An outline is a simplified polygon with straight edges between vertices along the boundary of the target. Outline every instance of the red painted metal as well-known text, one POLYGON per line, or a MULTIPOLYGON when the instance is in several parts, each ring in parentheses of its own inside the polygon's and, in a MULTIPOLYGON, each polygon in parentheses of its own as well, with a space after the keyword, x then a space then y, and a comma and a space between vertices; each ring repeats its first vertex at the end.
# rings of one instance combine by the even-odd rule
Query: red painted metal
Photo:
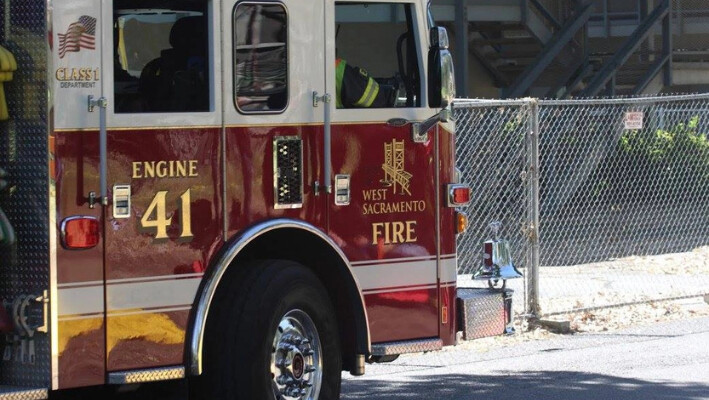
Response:
MULTIPOLYGON (((102 207, 89 208, 87 200, 90 191, 99 192, 98 159, 98 132, 80 131, 63 132, 54 132, 54 142, 55 149, 54 166, 57 204, 57 221, 61 221, 68 217, 80 215, 91 216, 103 221, 102 207)), ((103 315, 88 316, 84 319, 68 319, 81 316, 60 316, 58 332, 60 346, 58 350, 59 388, 67 388, 103 384, 105 380, 105 339, 103 315)), ((62 303, 62 288, 104 281, 103 256, 104 252, 103 237, 94 248, 78 251, 69 250, 59 246, 57 250, 57 278, 59 290, 58 303, 62 303)))
MULTIPOLYGON (((106 219, 105 240, 105 278, 108 283, 107 296, 111 298, 112 282, 147 277, 160 277, 169 282, 169 277, 194 272, 194 265, 207 265, 223 243, 222 226, 223 217, 222 204, 220 151, 221 133, 219 128, 185 128, 109 131, 109 161, 108 182, 110 187, 116 184, 130 184, 132 188, 132 219, 118 219, 109 214, 106 219), (145 216, 157 192, 166 192, 166 213, 171 218, 167 231, 168 239, 157 239, 155 230, 141 228, 138 222, 145 216), (180 196, 190 190, 191 237, 181 237, 183 221, 180 212, 180 196), (146 176, 145 164, 167 161, 164 171, 168 176, 146 176), (190 161, 186 176, 169 176, 178 173, 177 168, 169 169, 169 161, 190 161)), ((140 310, 107 310, 107 370, 111 371, 179 364, 183 359, 183 344, 189 310, 173 311, 176 306, 190 307, 192 300, 188 304, 172 305, 140 310), (147 332, 130 334, 130 325, 155 324, 170 333, 163 335, 151 335, 147 332)))
MULTIPOLYGON (((333 141, 332 146, 333 171, 337 174, 349 174, 351 178, 351 201, 349 206, 341 207, 331 203, 329 207, 329 234, 338 241, 351 262, 436 256, 435 213, 435 181, 434 144, 432 140, 422 144, 412 142, 410 127, 393 127, 382 124, 333 125, 332 130, 333 141), (395 182, 387 182, 387 164, 398 164, 395 169, 400 169, 410 177, 407 188, 395 182), (396 236, 394 224, 405 229, 396 236), (403 147, 398 155, 395 147, 398 143, 403 147)), ((438 335, 438 295, 435 289, 365 295, 365 299, 373 342, 391 341, 434 336, 438 335)), ((435 278, 435 263, 431 263, 431 273, 435 278)), ((387 274, 387 266, 382 266, 382 274, 387 274)))
MULTIPOLYGON (((455 163, 455 136, 454 132, 447 130, 445 125, 439 125, 439 161, 438 172, 440 177, 441 191, 440 207, 438 211, 440 215, 440 249, 441 255, 451 255, 456 254, 456 218, 455 209, 447 206, 447 193, 446 188, 448 184, 455 183, 456 176, 455 163)), ((447 311, 448 315, 447 323, 443 323, 440 317, 439 322, 440 336, 444 345, 454 345, 457 328, 456 301, 456 283, 454 279, 449 282, 444 281, 440 282, 442 286, 440 291, 441 303, 448 305, 447 311)), ((451 271, 454 277, 456 271, 451 271)))
POLYGON ((278 218, 291 218, 305 221, 325 231, 325 207, 327 196, 315 196, 312 183, 321 178, 323 126, 298 125, 300 126, 277 126, 231 127, 226 129, 226 171, 227 181, 226 194, 228 233, 229 238, 234 237, 238 232, 246 227, 267 219, 278 218), (304 188, 302 208, 288 209, 274 209, 274 198, 273 141, 275 137, 297 136, 303 140, 303 176, 304 188))
POLYGON ((437 288, 366 295, 365 299, 370 325, 372 343, 395 341, 416 338, 438 336, 438 328, 435 321, 438 317, 437 302, 437 288))
MULTIPOLYGON (((89 209, 85 198, 90 190, 98 192, 98 134, 94 132, 59 132, 56 136, 57 212, 59 220, 73 215, 91 215, 104 222, 104 237, 96 248, 77 252, 58 249, 59 284, 106 281, 109 295, 115 282, 203 273, 224 242, 222 227, 226 217, 227 240, 248 226, 267 219, 283 217, 303 220, 327 232, 353 263, 381 263, 382 274, 389 274, 387 265, 401 263, 401 259, 430 259, 432 281, 401 287, 397 285, 365 288, 365 299, 373 343, 438 336, 450 345, 455 339, 455 283, 437 287, 435 262, 439 245, 443 254, 455 254, 454 210, 447 207, 445 197, 439 199, 440 209, 435 208, 437 192, 446 197, 445 185, 454 180, 453 134, 440 132, 440 159, 437 165, 433 139, 422 144, 412 142, 410 127, 391 127, 384 124, 345 124, 333 126, 333 173, 351 175, 351 205, 336 206, 329 195, 314 196, 312 182, 321 181, 323 126, 229 127, 226 131, 226 160, 221 160, 221 133, 219 128, 154 129, 109 131, 109 191, 115 183, 132 186, 131 219, 113 218, 111 206, 103 216, 99 208, 89 209), (304 189, 303 208, 274 209, 273 139, 282 136, 297 136, 303 139, 303 167, 304 189), (169 161, 195 160, 198 177, 135 178, 133 163, 169 161), (172 220, 167 229, 168 239, 154 240, 155 233, 139 227, 156 192, 166 191, 167 212, 172 220), (179 195, 191 189, 192 239, 180 240, 179 195), (435 224, 440 212, 442 240, 437 244, 435 224), (226 187, 222 187, 221 162, 226 162, 226 187), (386 175, 398 174, 400 182, 386 175), (442 187, 435 187, 437 173, 442 187)), ((131 315, 118 315, 107 309, 106 320, 88 330, 66 325, 66 346, 60 356, 60 387, 102 383, 106 372, 177 364, 183 362, 184 336, 190 310, 142 309, 131 315), (172 336, 130 335, 126 330, 147 323, 164 324, 172 336)))

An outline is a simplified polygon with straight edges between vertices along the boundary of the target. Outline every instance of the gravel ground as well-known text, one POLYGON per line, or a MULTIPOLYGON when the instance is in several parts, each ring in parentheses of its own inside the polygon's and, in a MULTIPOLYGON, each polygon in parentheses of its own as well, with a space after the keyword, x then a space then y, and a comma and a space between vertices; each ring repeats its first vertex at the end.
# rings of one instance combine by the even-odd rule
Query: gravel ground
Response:
MULTIPOLYGON (((704 312, 701 307, 684 307, 685 301, 660 301, 668 299, 691 296, 709 295, 709 245, 689 252, 649 256, 635 256, 576 266, 549 266, 540 268, 539 287, 541 315, 551 315, 551 319, 570 321, 573 329, 586 330, 598 330, 610 325, 627 326, 644 321, 653 321, 665 315, 685 317, 704 312)), ((508 280, 508 287, 515 290, 514 299, 515 315, 524 315, 526 300, 525 279, 508 280)), ((460 275, 459 286, 481 287, 481 283, 469 280, 471 275, 460 275)), ((696 302, 696 298, 687 300, 691 303, 696 302)))
POLYGON ((541 327, 532 329, 524 323, 518 322, 515 335, 507 336, 498 336, 463 342, 456 346, 444 347, 442 357, 449 352, 455 353, 460 350, 472 350, 479 353, 485 353, 497 348, 509 346, 514 343, 553 339, 568 334, 618 331, 632 327, 639 327, 678 320, 709 317, 709 296, 701 297, 669 301, 660 301, 644 304, 587 311, 555 316, 548 318, 555 321, 569 321, 570 331, 565 333, 557 333, 541 327))

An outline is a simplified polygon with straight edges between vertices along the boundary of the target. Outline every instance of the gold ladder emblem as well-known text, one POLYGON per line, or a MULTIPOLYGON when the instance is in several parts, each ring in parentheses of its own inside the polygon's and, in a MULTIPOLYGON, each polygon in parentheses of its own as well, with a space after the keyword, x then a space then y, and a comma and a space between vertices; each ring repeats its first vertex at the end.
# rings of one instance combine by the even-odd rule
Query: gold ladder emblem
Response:
POLYGON ((404 162, 405 148, 403 140, 399 141, 393 139, 391 143, 384 143, 385 162, 381 165, 385 174, 384 179, 381 181, 389 186, 393 186, 393 193, 396 194, 398 185, 401 194, 406 194, 411 195, 409 187, 412 174, 404 170, 404 162))

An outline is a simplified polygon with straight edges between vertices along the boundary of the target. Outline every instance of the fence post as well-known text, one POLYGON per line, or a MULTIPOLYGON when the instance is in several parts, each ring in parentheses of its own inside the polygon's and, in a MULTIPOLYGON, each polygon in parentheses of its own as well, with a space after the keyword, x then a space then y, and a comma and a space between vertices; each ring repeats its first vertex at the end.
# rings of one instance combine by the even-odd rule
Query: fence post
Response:
POLYGON ((539 115, 540 111, 538 99, 530 99, 530 117, 528 122, 527 147, 528 158, 527 185, 528 208, 527 233, 528 246, 527 263, 528 268, 527 275, 527 308, 526 312, 528 320, 535 320, 539 319, 541 312, 539 301, 539 267, 540 259, 539 236, 539 212, 540 208, 539 191, 540 167, 539 156, 539 142, 540 130, 539 115))

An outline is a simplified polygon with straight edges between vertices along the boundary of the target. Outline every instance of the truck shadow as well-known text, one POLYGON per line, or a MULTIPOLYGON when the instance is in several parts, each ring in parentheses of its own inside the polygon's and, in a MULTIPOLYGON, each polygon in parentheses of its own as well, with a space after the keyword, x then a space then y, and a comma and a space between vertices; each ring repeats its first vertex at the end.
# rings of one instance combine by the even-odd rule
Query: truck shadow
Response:
POLYGON ((669 400, 695 400, 706 399, 709 394, 709 384, 693 383, 656 382, 591 373, 562 371, 510 371, 508 376, 503 370, 500 375, 480 375, 450 374, 407 378, 404 382, 385 378, 381 380, 361 379, 354 378, 343 381, 341 398, 345 400, 364 399, 372 400, 381 399, 391 400, 398 399, 495 400, 495 399, 516 400, 542 399, 547 400, 563 399, 586 400, 664 399, 669 400))

